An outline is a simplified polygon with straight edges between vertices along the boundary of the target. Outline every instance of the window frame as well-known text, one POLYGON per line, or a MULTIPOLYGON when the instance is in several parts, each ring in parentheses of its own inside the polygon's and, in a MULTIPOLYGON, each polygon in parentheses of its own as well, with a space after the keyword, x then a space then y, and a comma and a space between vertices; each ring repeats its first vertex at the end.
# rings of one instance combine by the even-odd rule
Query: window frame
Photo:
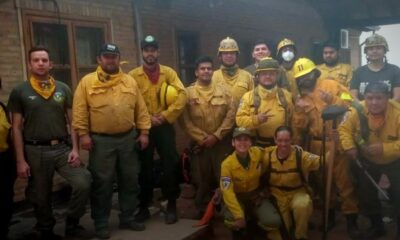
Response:
MULTIPOLYGON (((79 72, 79 67, 76 51, 76 27, 85 27, 102 28, 105 42, 111 42, 111 27, 110 20, 105 18, 89 17, 73 16, 65 14, 60 14, 60 16, 51 12, 42 12, 31 10, 22 10, 24 39, 26 60, 25 64, 28 66, 29 57, 28 54, 30 48, 34 46, 33 22, 52 24, 58 24, 60 23, 66 26, 67 32, 67 37, 69 53, 69 64, 62 65, 57 63, 53 66, 57 69, 69 69, 71 77, 71 86, 73 91, 75 89, 80 79, 78 78, 79 72)), ((29 71, 27 67, 27 74, 29 77, 29 71)), ((88 68, 93 66, 87 66, 88 68)))
MULTIPOLYGON (((196 42, 196 50, 195 48, 196 53, 194 54, 198 55, 194 58, 197 59, 200 55, 200 32, 191 30, 176 30, 176 35, 175 33, 176 39, 176 45, 175 43, 176 49, 176 64, 179 75, 180 75, 182 69, 188 70, 187 69, 193 68, 193 72, 195 69, 195 63, 191 64, 181 64, 180 51, 180 44, 179 46, 180 41, 180 37, 186 35, 192 36, 195 38, 196 42)), ((188 86, 196 80, 194 79, 183 79, 184 76, 180 76, 182 83, 186 86, 188 86)))

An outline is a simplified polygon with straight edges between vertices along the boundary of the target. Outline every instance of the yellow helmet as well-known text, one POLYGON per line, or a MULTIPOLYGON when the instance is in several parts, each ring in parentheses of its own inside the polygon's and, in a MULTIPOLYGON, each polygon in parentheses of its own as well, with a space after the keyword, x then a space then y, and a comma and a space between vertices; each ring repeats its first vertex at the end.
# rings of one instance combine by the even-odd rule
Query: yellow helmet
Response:
POLYGON ((266 57, 266 58, 261 59, 256 69, 256 73, 263 71, 278 71, 279 69, 279 65, 278 61, 270 57, 266 57))
POLYGON ((161 87, 159 93, 159 98, 161 106, 165 109, 177 100, 178 95, 178 91, 172 86, 165 82, 164 81, 161 85, 161 87))
POLYGON ((228 37, 224 39, 220 42, 220 44, 218 50, 218 55, 221 52, 230 52, 235 51, 239 53, 239 48, 237 42, 233 39, 229 37, 228 37))
POLYGON ((374 34, 370 36, 365 40, 365 49, 369 47, 378 46, 383 46, 385 49, 385 51, 389 51, 388 44, 385 38, 382 36, 378 34, 374 34))
POLYGON ((296 79, 305 75, 311 72, 315 69, 316 69, 314 62, 307 58, 300 58, 294 63, 293 68, 294 78, 296 78, 296 79))
POLYGON ((279 42, 277 46, 277 55, 281 49, 286 46, 295 46, 295 45, 294 41, 293 41, 289 39, 285 38, 279 42))

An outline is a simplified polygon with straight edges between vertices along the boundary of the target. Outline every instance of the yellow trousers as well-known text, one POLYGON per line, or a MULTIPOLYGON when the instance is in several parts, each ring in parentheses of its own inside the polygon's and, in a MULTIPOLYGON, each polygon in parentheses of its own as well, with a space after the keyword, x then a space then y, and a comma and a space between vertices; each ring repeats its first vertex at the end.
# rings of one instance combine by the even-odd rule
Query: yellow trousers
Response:
POLYGON ((310 197, 306 192, 302 191, 297 191, 294 193, 288 192, 280 197, 276 196, 279 209, 283 219, 285 225, 288 230, 292 229, 294 223, 295 227, 295 238, 298 239, 303 238, 307 238, 308 226, 309 219, 311 216, 313 209, 312 205, 312 201, 310 197))

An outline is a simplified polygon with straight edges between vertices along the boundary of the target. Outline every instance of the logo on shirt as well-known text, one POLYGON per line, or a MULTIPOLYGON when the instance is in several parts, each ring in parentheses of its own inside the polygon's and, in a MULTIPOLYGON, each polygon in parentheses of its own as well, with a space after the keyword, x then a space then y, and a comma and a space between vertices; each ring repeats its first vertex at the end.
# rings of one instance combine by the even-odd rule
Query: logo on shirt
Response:
POLYGON ((53 98, 56 102, 60 103, 64 101, 65 97, 62 92, 55 92, 53 96, 53 98))
POLYGON ((228 189, 230 185, 231 182, 231 178, 229 177, 221 177, 221 184, 223 189, 228 189))
POLYGON ((28 96, 28 99, 33 100, 37 98, 37 96, 28 96))

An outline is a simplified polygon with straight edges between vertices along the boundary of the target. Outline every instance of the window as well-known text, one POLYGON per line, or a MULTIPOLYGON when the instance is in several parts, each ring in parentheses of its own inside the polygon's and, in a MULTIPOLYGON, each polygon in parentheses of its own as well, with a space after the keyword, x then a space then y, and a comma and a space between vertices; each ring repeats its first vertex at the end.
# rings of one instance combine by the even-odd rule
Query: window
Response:
POLYGON ((177 37, 178 43, 178 60, 179 72, 181 79, 185 86, 187 86, 191 83, 195 81, 195 76, 194 72, 195 68, 195 62, 198 57, 198 34, 191 32, 179 32, 177 37))
POLYGON ((63 82, 67 84, 74 90, 80 79, 85 75, 95 70, 97 66, 96 56, 101 46, 104 42, 109 40, 108 38, 109 26, 107 20, 92 21, 94 20, 62 18, 62 20, 55 16, 38 16, 28 13, 24 15, 25 23, 25 39, 26 51, 28 52, 30 48, 36 45, 44 46, 50 50, 50 58, 53 63, 53 68, 51 72, 55 79, 63 82))

